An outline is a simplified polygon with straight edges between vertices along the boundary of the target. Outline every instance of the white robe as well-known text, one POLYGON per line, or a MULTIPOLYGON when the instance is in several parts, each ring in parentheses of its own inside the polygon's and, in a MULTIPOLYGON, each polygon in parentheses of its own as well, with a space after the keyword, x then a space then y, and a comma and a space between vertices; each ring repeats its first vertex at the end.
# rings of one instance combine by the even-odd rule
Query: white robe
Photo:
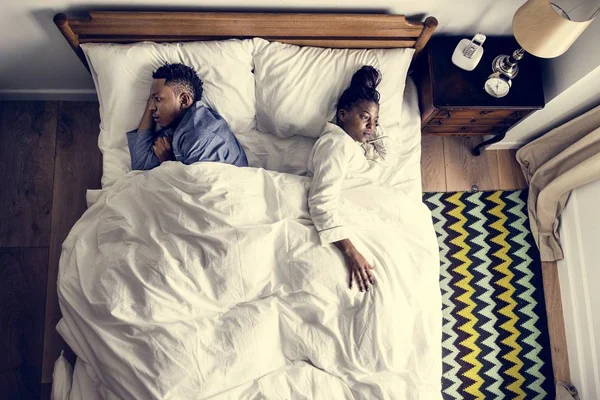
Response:
POLYGON ((368 184, 382 184, 384 179, 384 168, 386 164, 384 160, 373 161, 366 158, 364 148, 336 124, 327 123, 322 134, 315 144, 309 156, 308 164, 309 176, 313 177, 310 185, 308 202, 311 218, 319 234, 321 244, 325 246, 333 242, 351 237, 351 230, 344 222, 343 214, 340 210, 340 203, 339 199, 341 191, 368 184))

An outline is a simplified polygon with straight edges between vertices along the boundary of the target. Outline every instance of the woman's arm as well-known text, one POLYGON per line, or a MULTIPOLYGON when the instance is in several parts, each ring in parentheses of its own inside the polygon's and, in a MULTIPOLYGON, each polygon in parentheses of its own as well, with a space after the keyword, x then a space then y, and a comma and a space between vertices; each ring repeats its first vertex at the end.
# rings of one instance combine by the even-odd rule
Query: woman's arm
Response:
POLYGON ((320 240, 323 247, 332 243, 342 252, 349 271, 349 286, 351 290, 353 280, 355 280, 360 290, 369 290, 369 283, 374 284, 375 280, 371 271, 372 267, 354 246, 348 237, 344 223, 339 214, 339 197, 349 161, 348 154, 345 150, 343 142, 336 142, 335 138, 322 138, 316 143, 313 152, 312 165, 313 178, 310 185, 308 202, 311 218, 319 234, 320 240))
POLYGON ((343 142, 334 137, 322 137, 315 145, 312 155, 312 166, 311 171, 313 175, 309 190, 308 205, 311 218, 319 234, 321 244, 325 246, 348 237, 343 220, 339 214, 339 196, 349 161, 343 142))

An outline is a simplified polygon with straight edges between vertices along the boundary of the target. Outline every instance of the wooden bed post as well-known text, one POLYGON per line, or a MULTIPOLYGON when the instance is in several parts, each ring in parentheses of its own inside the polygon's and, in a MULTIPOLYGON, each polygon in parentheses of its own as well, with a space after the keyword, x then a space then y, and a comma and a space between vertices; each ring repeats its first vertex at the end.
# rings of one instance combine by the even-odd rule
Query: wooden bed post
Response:
POLYGON ((415 49, 414 58, 418 57, 417 56, 425 46, 434 32, 438 25, 437 18, 429 16, 424 22, 424 28, 422 32, 417 39, 414 47, 415 49))
POLYGON ((79 40, 78 35, 74 33, 69 24, 68 17, 63 13, 59 13, 54 16, 53 20, 55 24, 61 32, 74 51, 82 62, 88 71, 90 71, 90 69, 83 51, 79 45, 79 40))

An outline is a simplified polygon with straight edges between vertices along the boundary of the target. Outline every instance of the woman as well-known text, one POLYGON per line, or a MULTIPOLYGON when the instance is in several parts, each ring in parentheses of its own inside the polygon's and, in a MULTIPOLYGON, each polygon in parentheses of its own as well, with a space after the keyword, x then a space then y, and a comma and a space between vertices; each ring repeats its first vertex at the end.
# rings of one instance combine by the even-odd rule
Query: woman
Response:
POLYGON ((349 286, 351 290, 355 279, 360 291, 369 291, 369 285, 375 285, 375 279, 371 266, 350 240, 349 233, 339 212, 338 198, 342 189, 357 184, 371 182, 378 179, 380 172, 378 164, 385 154, 380 146, 376 147, 372 144, 379 140, 376 136, 379 114, 379 94, 376 88, 382 78, 378 70, 371 66, 363 66, 353 75, 350 87, 345 90, 339 100, 336 109, 336 123, 329 123, 313 148, 309 157, 308 168, 313 178, 309 190, 309 207, 311 218, 319 234, 320 240, 323 246, 333 243, 342 253, 349 271, 349 286))

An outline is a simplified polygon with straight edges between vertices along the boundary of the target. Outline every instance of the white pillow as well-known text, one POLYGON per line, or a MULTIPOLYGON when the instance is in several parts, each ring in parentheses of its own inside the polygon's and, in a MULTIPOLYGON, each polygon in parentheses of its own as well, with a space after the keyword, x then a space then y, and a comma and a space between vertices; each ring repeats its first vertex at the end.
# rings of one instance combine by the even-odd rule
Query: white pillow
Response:
POLYGON ((255 87, 252 56, 253 48, 253 40, 228 40, 221 41, 162 44, 146 42, 125 45, 105 43, 100 44, 88 43, 81 45, 89 64, 99 98, 101 123, 100 127, 99 146, 103 154, 103 169, 102 186, 106 187, 113 184, 119 177, 130 171, 130 160, 125 133, 130 130, 137 128, 149 96, 153 72, 166 62, 173 63, 182 63, 194 68, 204 83, 203 101, 225 119, 235 133, 249 130, 255 128, 255 87))
MULTIPOLYGON (((403 182, 411 180, 419 181, 414 185, 416 189, 411 186, 411 194, 415 193, 421 198, 420 167, 421 124, 417 90, 415 84, 409 76, 405 85, 400 124, 395 127, 386 129, 383 133, 391 138, 390 151, 394 158, 388 158, 390 163, 395 163, 395 167, 390 169, 390 175, 394 174, 395 182, 403 182)), ((298 175, 306 175, 308 171, 308 157, 317 139, 298 135, 287 138, 283 138, 253 130, 236 135, 245 150, 249 162, 249 166, 298 175)))
POLYGON ((380 123, 384 128, 397 126, 400 122, 403 95, 408 69, 415 49, 396 49, 362 50, 303 47, 267 41, 256 37, 254 56, 256 87, 257 127, 260 131, 274 134, 280 137, 289 137, 295 135, 318 137, 325 123, 333 119, 337 102, 342 93, 349 85, 353 74, 363 65, 372 65, 380 70, 383 79, 377 89, 381 93, 380 106, 380 123))

